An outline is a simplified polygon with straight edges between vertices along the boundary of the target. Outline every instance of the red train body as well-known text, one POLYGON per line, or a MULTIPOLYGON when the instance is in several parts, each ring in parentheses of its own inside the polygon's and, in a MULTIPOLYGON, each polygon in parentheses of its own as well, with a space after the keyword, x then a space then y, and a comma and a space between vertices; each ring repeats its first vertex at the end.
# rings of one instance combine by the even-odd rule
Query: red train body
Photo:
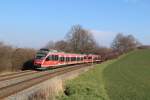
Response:
POLYGON ((74 54, 70 53, 58 52, 56 50, 40 49, 37 53, 34 60, 34 66, 38 69, 53 68, 64 65, 80 64, 85 63, 91 63, 100 62, 101 60, 101 56, 97 55, 89 54, 91 55, 79 54, 74 54))

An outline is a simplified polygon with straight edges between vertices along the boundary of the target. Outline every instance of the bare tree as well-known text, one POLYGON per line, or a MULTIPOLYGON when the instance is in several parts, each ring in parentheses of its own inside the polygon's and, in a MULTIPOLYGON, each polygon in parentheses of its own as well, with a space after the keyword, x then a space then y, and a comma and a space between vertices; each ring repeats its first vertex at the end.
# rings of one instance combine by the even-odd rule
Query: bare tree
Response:
POLYGON ((129 35, 125 36, 121 33, 119 33, 119 35, 118 33, 112 43, 112 48, 119 51, 119 52, 123 52, 121 53, 125 52, 135 49, 139 44, 139 42, 133 37, 135 36, 129 35))
POLYGON ((56 50, 64 51, 68 52, 69 51, 68 44, 66 41, 62 40, 58 41, 55 43, 55 45, 56 50))
POLYGON ((71 52, 82 53, 88 53, 92 52, 92 51, 94 48, 96 44, 96 43, 92 35, 89 31, 84 29, 79 25, 74 25, 76 26, 73 26, 67 35, 67 41, 69 45, 71 52))

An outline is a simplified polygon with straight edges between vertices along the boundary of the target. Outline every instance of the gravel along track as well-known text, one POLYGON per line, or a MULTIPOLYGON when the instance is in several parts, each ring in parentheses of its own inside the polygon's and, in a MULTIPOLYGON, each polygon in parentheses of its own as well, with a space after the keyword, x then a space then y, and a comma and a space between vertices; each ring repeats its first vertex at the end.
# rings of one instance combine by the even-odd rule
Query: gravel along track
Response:
POLYGON ((88 65, 76 65, 74 66, 65 67, 61 68, 52 70, 41 72, 36 72, 33 74, 29 74, 24 76, 18 77, 16 77, 12 79, 1 81, 0 82, 0 99, 2 99, 11 95, 18 92, 30 87, 46 80, 48 80, 48 79, 56 76, 59 75, 69 72, 73 71, 74 70, 79 69, 88 65))

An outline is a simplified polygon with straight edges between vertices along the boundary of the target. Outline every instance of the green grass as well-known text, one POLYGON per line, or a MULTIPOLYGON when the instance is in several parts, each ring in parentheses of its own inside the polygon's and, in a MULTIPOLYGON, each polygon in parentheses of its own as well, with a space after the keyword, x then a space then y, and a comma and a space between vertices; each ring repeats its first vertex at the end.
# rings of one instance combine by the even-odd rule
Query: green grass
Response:
POLYGON ((110 64, 114 62, 115 61, 110 61, 108 62, 104 62, 106 63, 96 65, 96 67, 89 71, 70 81, 67 81, 66 86, 65 94, 61 95, 59 98, 59 100, 108 100, 108 97, 104 88, 103 82, 104 82, 102 78, 102 73, 105 67, 106 67, 110 64))
POLYGON ((72 80, 66 82, 66 89, 64 94, 58 97, 59 100, 150 100, 150 50, 136 50, 138 51, 131 52, 128 54, 123 56, 119 59, 114 60, 105 62, 105 63, 97 65, 91 70, 87 72, 72 80))
POLYGON ((150 100, 150 50, 139 50, 129 54, 123 58, 114 63, 110 65, 105 69, 103 73, 105 81, 105 87, 108 95, 111 100, 150 100))

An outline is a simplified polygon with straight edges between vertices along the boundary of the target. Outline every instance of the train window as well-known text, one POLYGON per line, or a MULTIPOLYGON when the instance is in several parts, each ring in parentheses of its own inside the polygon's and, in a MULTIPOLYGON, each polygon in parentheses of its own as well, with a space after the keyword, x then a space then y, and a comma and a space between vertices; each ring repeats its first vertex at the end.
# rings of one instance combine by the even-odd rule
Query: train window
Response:
POLYGON ((46 61, 52 60, 50 59, 53 57, 49 56, 46 58, 46 61))
POLYGON ((69 57, 66 57, 66 61, 69 61, 69 57))
POLYGON ((81 57, 81 61, 83 61, 83 57, 81 57))
POLYGON ((76 61, 76 57, 74 57, 74 61, 76 61))
POLYGON ((73 61, 76 61, 76 57, 73 57, 73 61))
POLYGON ((51 57, 52 61, 58 61, 58 55, 52 55, 52 59, 51 57))
POLYGON ((92 57, 88 57, 88 59, 92 59, 92 57))
POLYGON ((85 57, 84 55, 84 59, 87 59, 86 55, 85 57))
POLYGON ((54 61, 55 60, 55 56, 54 55, 50 56, 53 58, 50 60, 54 61))
POLYGON ((48 58, 47 56, 46 61, 49 61, 49 57, 48 58))
POLYGON ((58 61, 58 55, 55 55, 55 61, 58 61))
POLYGON ((60 57, 60 61, 64 61, 64 57, 60 57))
POLYGON ((72 57, 70 57, 70 61, 72 61, 72 57))
POLYGON ((53 55, 49 56, 49 60, 52 60, 52 56, 53 55))
POLYGON ((71 57, 71 61, 75 61, 76 58, 75 57, 71 57))
POLYGON ((73 57, 71 57, 71 61, 73 61, 73 57))
POLYGON ((36 56, 36 59, 41 59, 45 57, 46 56, 36 56))
POLYGON ((64 58, 64 61, 66 61, 66 57, 62 57, 64 58))
POLYGON ((77 61, 80 61, 80 59, 81 58, 77 57, 77 61))
POLYGON ((73 57, 69 58, 72 60, 70 61, 73 61, 73 57))
POLYGON ((52 55, 52 61, 58 61, 58 55, 52 55))
POLYGON ((38 52, 36 55, 36 59, 44 59, 42 58, 46 57, 47 54, 45 53, 38 52))
POLYGON ((68 61, 72 60, 71 59, 71 57, 68 57, 68 61))

